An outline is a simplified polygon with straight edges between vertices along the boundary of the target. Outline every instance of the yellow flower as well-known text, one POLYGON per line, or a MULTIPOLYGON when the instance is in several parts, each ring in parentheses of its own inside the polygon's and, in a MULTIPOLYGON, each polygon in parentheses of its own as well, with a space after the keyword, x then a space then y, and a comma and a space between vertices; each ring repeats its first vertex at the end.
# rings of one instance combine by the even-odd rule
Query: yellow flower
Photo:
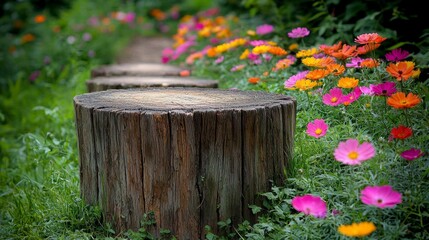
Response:
POLYGON ((340 225, 338 228, 338 232, 339 232, 343 235, 350 237, 364 237, 369 235, 376 230, 376 226, 371 222, 362 222, 358 223, 353 223, 350 225, 340 225))
POLYGON ((211 28, 209 27, 204 27, 203 29, 198 32, 198 35, 202 37, 206 37, 206 38, 210 36, 211 34, 211 28))
POLYGON ((312 48, 310 49, 302 50, 297 53, 296 56, 297 58, 308 57, 313 56, 315 54, 319 53, 319 50, 316 48, 312 48))
POLYGON ((257 46, 252 49, 252 53, 257 54, 261 54, 266 53, 270 50, 271 46, 265 45, 261 45, 257 46))
POLYGON ((296 80, 295 87, 297 88, 301 90, 301 91, 308 90, 314 88, 317 84, 317 82, 307 79, 302 79, 297 81, 296 80))
POLYGON ((340 78, 337 86, 341 88, 354 88, 358 85, 359 81, 358 79, 354 78, 346 77, 342 77, 344 78, 340 78))
POLYGON ((245 49, 241 55, 240 56, 241 61, 242 60, 247 59, 248 56, 250 52, 247 48, 246 51, 245 49))
POLYGON ((414 78, 418 78, 420 76, 421 70, 419 69, 415 69, 413 72, 411 77, 414 78))
POLYGON ((288 49, 291 51, 298 50, 299 49, 299 45, 296 43, 294 43, 290 45, 288 49))
POLYGON ((247 35, 251 36, 255 36, 256 34, 256 32, 252 30, 247 30, 247 35))

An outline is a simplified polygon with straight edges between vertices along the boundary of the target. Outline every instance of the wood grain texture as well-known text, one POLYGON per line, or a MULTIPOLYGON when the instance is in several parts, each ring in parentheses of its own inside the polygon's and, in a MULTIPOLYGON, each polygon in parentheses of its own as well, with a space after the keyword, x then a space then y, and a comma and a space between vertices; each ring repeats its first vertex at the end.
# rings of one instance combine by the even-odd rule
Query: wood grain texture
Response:
POLYGON ((218 88, 218 81, 214 80, 196 78, 192 77, 159 77, 155 76, 149 77, 125 76, 115 76, 111 77, 96 77, 86 81, 88 92, 105 91, 103 90, 114 89, 141 88, 154 87, 189 87, 212 88, 218 88))
POLYGON ((91 70, 91 78, 100 77, 123 76, 179 76, 181 71, 186 70, 185 68, 178 67, 176 66, 158 63, 121 63, 123 64, 118 64, 104 65, 97 67, 91 70))
POLYGON ((157 223, 151 230, 156 236, 160 229, 169 229, 179 239, 204 239, 206 225, 210 225, 214 232, 218 232, 217 222, 231 219, 235 226, 245 220, 253 222, 257 219, 251 212, 249 205, 261 205, 260 193, 270 191, 272 184, 281 185, 285 179, 284 170, 292 156, 293 138, 295 128, 296 102, 291 97, 263 92, 196 88, 144 88, 136 89, 113 90, 83 94, 74 98, 80 162, 82 196, 87 203, 101 206, 105 221, 111 222, 118 232, 128 229, 137 230, 144 213, 153 212, 157 223))

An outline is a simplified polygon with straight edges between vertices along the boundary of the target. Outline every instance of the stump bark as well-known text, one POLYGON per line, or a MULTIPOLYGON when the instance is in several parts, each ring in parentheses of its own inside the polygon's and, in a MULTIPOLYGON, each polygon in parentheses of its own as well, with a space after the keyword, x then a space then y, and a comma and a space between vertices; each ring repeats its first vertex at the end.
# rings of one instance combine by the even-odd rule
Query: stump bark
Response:
POLYGON ((119 76, 113 77, 98 77, 91 79, 86 82, 88 92, 102 91, 110 89, 142 88, 149 87, 189 87, 212 88, 218 88, 218 81, 214 80, 203 79, 188 77, 159 77, 155 76, 151 77, 120 76, 119 76))
POLYGON ((204 239, 206 225, 211 226, 214 232, 218 232, 217 222, 231 219, 234 226, 245 220, 254 221, 255 216, 247 206, 255 204, 260 206, 262 198, 257 197, 259 193, 270 191, 273 184, 278 185, 282 184, 285 178, 284 171, 292 157, 296 112, 296 100, 287 96, 254 91, 224 90, 205 88, 142 88, 136 89, 113 90, 88 93, 76 96, 74 100, 80 167, 80 186, 83 199, 89 204, 101 206, 105 222, 110 222, 118 232, 127 229, 136 230, 140 227, 139 223, 145 213, 154 212, 156 224, 151 231, 157 236, 160 229, 168 229, 179 239, 204 239))
POLYGON ((91 77, 93 78, 103 76, 101 77, 114 76, 174 76, 179 76, 181 71, 186 70, 187 69, 165 64, 158 63, 160 64, 154 63, 125 63, 121 64, 104 65, 100 66, 91 70, 91 77))

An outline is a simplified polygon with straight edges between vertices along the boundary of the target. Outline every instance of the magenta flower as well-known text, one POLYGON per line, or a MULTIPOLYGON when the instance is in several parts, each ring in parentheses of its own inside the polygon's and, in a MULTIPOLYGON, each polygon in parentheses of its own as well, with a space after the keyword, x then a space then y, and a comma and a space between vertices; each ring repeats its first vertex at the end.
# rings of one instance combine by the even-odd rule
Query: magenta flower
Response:
POLYGON ((365 86, 361 86, 359 87, 363 95, 373 96, 374 94, 372 90, 374 86, 375 85, 371 84, 370 85, 369 87, 365 86))
POLYGON ((307 36, 311 33, 310 32, 307 28, 303 27, 297 27, 299 28, 292 29, 292 31, 288 33, 288 36, 291 38, 302 38, 307 36))
POLYGON ((287 88, 293 88, 298 80, 304 79, 308 72, 309 72, 307 69, 306 71, 302 71, 297 73, 298 74, 293 75, 287 79, 284 83, 284 87, 287 88))
POLYGON ((372 89, 373 94, 377 96, 390 96, 397 91, 396 87, 396 83, 392 82, 385 82, 373 86, 372 89))
POLYGON ((385 185, 383 186, 368 186, 364 188, 361 192, 361 194, 360 198, 363 203, 367 205, 370 205, 375 206, 381 208, 393 208, 398 204, 402 202, 402 194, 394 190, 393 189, 390 185, 385 185))
POLYGON ((399 155, 406 160, 411 161, 412 161, 422 156, 423 156, 423 152, 419 149, 411 148, 411 149, 404 151, 399 155))
POLYGON ((307 195, 294 197, 291 202, 294 209, 307 215, 311 215, 315 217, 322 218, 326 217, 327 209, 326 203, 319 197, 308 194, 307 195))
POLYGON ((341 104, 342 103, 341 101, 343 97, 343 94, 341 89, 336 87, 332 89, 328 93, 322 96, 322 100, 324 104, 331 106, 337 106, 341 104))
POLYGON ((409 52, 405 50, 398 48, 399 49, 395 49, 385 55, 387 61, 394 62, 401 61, 405 59, 409 56, 409 52))
POLYGON ((347 165, 359 165, 363 162, 375 156, 375 149, 372 144, 368 142, 363 142, 361 145, 357 139, 349 139, 344 142, 340 142, 338 146, 334 152, 334 156, 336 160, 343 163, 347 165))
POLYGON ((362 94, 361 88, 357 87, 353 89, 353 91, 346 95, 343 95, 340 100, 341 103, 347 106, 356 101, 362 94))
POLYGON ((306 131, 307 135, 317 138, 319 138, 325 136, 328 129, 328 126, 323 119, 316 119, 312 122, 309 122, 307 125, 307 129, 306 131))
POLYGON ((270 33, 274 31, 274 27, 272 25, 266 24, 262 24, 264 25, 261 25, 257 27, 256 28, 256 33, 259 35, 265 35, 270 33))

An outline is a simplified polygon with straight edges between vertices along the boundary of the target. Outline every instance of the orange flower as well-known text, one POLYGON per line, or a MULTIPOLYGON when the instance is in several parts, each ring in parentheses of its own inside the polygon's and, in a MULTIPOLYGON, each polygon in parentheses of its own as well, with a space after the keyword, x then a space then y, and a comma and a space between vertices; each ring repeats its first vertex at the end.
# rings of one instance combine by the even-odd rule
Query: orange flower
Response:
POLYGON ((344 66, 340 64, 334 63, 335 64, 330 64, 326 66, 328 71, 332 74, 336 76, 338 76, 344 73, 345 72, 345 68, 344 66))
POLYGON ((162 11, 159 9, 152 9, 150 12, 150 13, 156 20, 161 21, 165 19, 166 18, 166 14, 162 11))
POLYGON ((415 106, 421 102, 420 98, 412 93, 408 93, 406 96, 404 92, 398 92, 391 95, 391 96, 387 98, 387 104, 397 109, 404 109, 411 108, 415 106))
POLYGON ((368 43, 370 44, 366 44, 357 48, 358 55, 362 55, 372 51, 378 48, 381 44, 377 43, 368 43))
POLYGON ((386 68, 386 70, 391 76, 395 78, 399 81, 405 81, 409 79, 413 74, 414 67, 414 63, 412 62, 406 61, 404 62, 390 63, 386 68))
POLYGON ((341 88, 354 88, 358 85, 359 81, 358 79, 354 78, 346 77, 342 77, 344 78, 339 79, 338 85, 337 86, 341 88))
POLYGON ((307 73, 305 77, 312 80, 318 80, 325 77, 329 74, 329 71, 325 69, 316 69, 307 73))
POLYGON ((249 79, 248 77, 248 82, 252 84, 257 84, 259 82, 260 78, 258 77, 250 77, 249 79))
POLYGON ((45 16, 40 14, 41 15, 36 15, 34 18, 34 22, 37 23, 41 23, 45 22, 46 18, 45 16))
POLYGON ((287 50, 286 52, 283 48, 275 46, 271 46, 273 47, 269 48, 268 52, 274 55, 280 56, 285 55, 287 54, 287 50))
POLYGON ((25 44, 26 43, 31 42, 35 40, 35 36, 34 35, 29 33, 30 34, 25 34, 25 35, 21 37, 21 43, 25 44))
POLYGON ((207 56, 209 57, 213 57, 217 56, 217 53, 214 47, 210 48, 207 50, 207 56))
POLYGON ((370 68, 374 68, 378 66, 379 64, 380 63, 376 60, 371 58, 369 58, 362 60, 362 61, 360 65, 362 67, 370 68))
POLYGON ((332 52, 335 52, 340 50, 342 46, 342 42, 340 40, 338 43, 331 46, 323 45, 322 45, 318 48, 327 55, 331 55, 332 52))
POLYGON ((343 60, 351 57, 355 57, 357 55, 356 46, 352 46, 345 44, 344 44, 341 49, 340 49, 337 51, 331 52, 330 55, 338 59, 343 60))

